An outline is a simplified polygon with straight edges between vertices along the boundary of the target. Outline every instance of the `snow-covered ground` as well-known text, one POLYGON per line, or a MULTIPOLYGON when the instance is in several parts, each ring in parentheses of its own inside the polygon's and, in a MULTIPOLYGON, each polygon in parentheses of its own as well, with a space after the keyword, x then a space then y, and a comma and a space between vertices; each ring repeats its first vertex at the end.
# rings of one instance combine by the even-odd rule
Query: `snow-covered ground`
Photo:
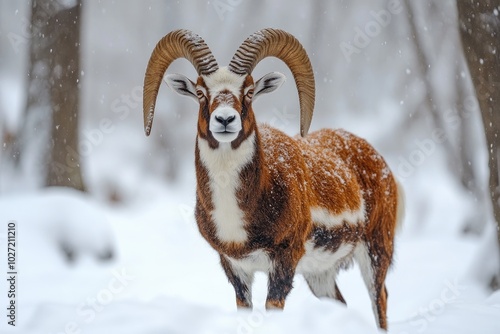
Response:
MULTIPOLYGON (((302 278, 298 276, 284 312, 265 312, 266 277, 262 274, 257 276, 254 299, 256 309, 252 312, 239 312, 235 310, 233 289, 227 281, 218 263, 218 257, 197 232, 192 211, 193 181, 172 189, 158 189, 154 197, 126 207, 114 207, 101 205, 91 198, 71 190, 55 189, 0 198, 1 249, 6 250, 7 221, 15 220, 17 224, 17 262, 18 266, 17 327, 8 326, 6 317, 7 289, 6 279, 2 279, 0 286, 3 313, 0 328, 2 333, 290 333, 377 333, 368 297, 357 267, 340 274, 339 283, 349 307, 329 300, 319 300, 312 296, 302 278), (74 261, 69 263, 60 248, 60 240, 69 240, 74 247, 74 261), (114 258, 107 261, 99 260, 110 248, 114 248, 114 258)), ((407 231, 412 226, 406 225, 398 237, 396 261, 387 281, 389 293, 389 327, 391 333, 500 333, 500 292, 490 294, 479 279, 470 274, 481 257, 494 255, 488 245, 492 241, 446 233, 420 233, 416 236, 407 231)), ((6 268, 6 253, 0 257, 0 268, 6 268)))
MULTIPOLYGON (((394 265, 387 279, 389 298, 389 332, 397 334, 436 333, 500 333, 500 293, 488 290, 489 282, 499 263, 495 228, 484 199, 467 193, 450 169, 445 143, 431 140, 434 132, 444 130, 452 147, 460 147, 457 99, 453 96, 457 78, 456 55, 462 51, 456 41, 455 0, 414 1, 425 48, 430 60, 429 71, 439 110, 446 116, 441 124, 433 122, 430 112, 422 107, 426 89, 423 75, 419 73, 414 38, 409 30, 407 12, 400 10, 355 53, 347 57, 339 46, 359 41, 359 32, 377 24, 376 15, 398 1, 372 0, 306 2, 301 0, 263 1, 257 7, 254 1, 167 1, 159 0, 127 1, 85 1, 82 32, 82 79, 81 134, 83 176, 91 194, 83 194, 67 189, 34 190, 32 175, 19 175, 0 152, 0 333, 46 334, 75 333, 107 334, 112 333, 216 333, 378 333, 367 294, 357 266, 339 276, 339 286, 349 306, 313 297, 303 279, 298 275, 283 312, 265 312, 266 276, 258 274, 254 287, 254 312, 236 312, 233 289, 219 266, 218 257, 198 233, 193 214, 195 184, 194 179, 193 152, 196 123, 196 105, 175 95, 164 85, 159 92, 155 128, 150 138, 143 137, 141 87, 148 58, 157 40, 173 29, 188 28, 203 36, 222 65, 227 63, 237 46, 252 32, 265 27, 282 28, 299 37, 308 51, 315 70, 317 91, 316 108, 311 130, 326 127, 342 127, 370 141, 386 159, 406 190, 407 215, 398 237, 394 265), (8 325, 7 228, 10 221, 17 222, 16 328, 8 325), (469 222, 477 233, 462 233, 469 222), (101 130, 102 121, 111 126, 101 130)), ((22 122, 30 16, 28 2, 4 1, 0 3, 0 137, 6 129, 15 132, 22 122)), ((280 90, 254 104, 257 117, 291 134, 298 132, 298 99, 291 74, 281 62, 268 58, 255 71, 256 78, 270 71, 282 71, 289 80, 280 90)), ((469 161, 476 171, 476 180, 484 194, 487 177, 486 151, 479 113, 472 103, 474 93, 465 91, 460 112, 468 115, 463 124, 470 126, 466 140, 475 150, 469 161)), ((168 70, 196 77, 188 62, 178 61, 168 70)), ((462 68, 459 78, 469 80, 462 68)))

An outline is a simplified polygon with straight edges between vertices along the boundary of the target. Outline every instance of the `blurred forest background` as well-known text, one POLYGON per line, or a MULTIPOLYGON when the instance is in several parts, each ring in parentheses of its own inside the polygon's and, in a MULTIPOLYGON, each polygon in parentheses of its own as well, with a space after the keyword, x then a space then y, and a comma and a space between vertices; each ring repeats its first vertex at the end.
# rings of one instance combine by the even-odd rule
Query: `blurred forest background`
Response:
MULTIPOLYGON (((499 175, 500 81, 498 1, 447 0, 399 1, 395 0, 285 1, 256 0, 164 1, 154 0, 136 1, 34 0, 30 1, 0 1, 0 135, 0 196, 51 186, 67 186, 86 191, 102 201, 126 206, 145 202, 158 191, 158 185, 166 189, 193 185, 194 175, 193 158, 197 107, 187 99, 178 98, 164 86, 160 89, 155 127, 150 138, 144 137, 142 119, 142 83, 147 61, 157 41, 169 31, 180 28, 190 29, 204 38, 220 64, 227 64, 238 46, 250 34, 266 26, 285 29, 297 37, 309 53, 315 72, 317 92, 316 107, 311 130, 327 127, 341 127, 369 140, 383 155, 406 188, 408 206, 407 233, 428 233, 445 230, 450 221, 459 221, 460 228, 448 232, 481 235, 499 219, 500 197, 499 175)), ((289 80, 279 91, 257 102, 254 107, 259 121, 269 123, 291 134, 298 133, 298 99, 291 75, 285 65, 274 59, 265 59, 253 73, 256 78, 272 70, 285 73, 289 80)), ((187 61, 176 61, 168 71, 182 73, 195 80, 196 73, 187 61)))

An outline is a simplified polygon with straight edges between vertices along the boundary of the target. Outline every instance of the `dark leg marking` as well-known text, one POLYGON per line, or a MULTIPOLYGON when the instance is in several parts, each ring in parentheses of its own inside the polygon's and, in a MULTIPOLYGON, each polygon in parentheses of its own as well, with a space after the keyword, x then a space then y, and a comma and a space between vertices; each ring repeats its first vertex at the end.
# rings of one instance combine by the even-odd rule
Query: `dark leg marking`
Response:
POLYGON ((220 255, 221 263, 222 266, 230 283, 231 283, 235 291, 236 297, 236 303, 238 308, 252 308, 251 287, 253 280, 253 274, 249 274, 239 275, 234 271, 230 262, 226 259, 224 255, 220 255))

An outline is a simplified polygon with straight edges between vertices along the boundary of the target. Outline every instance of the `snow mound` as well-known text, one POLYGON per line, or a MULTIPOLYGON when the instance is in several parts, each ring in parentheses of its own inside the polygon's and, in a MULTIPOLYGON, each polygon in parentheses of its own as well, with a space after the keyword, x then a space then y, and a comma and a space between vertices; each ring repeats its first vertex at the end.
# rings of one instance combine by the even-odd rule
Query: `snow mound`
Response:
MULTIPOLYGON (((63 251, 68 259, 72 260, 80 256, 88 255, 103 259, 107 259, 113 256, 113 235, 104 210, 87 194, 68 188, 53 187, 45 189, 35 193, 10 195, 6 197, 0 197, 0 222, 16 221, 19 235, 50 249, 59 249, 63 251)), ((27 249, 37 252, 32 246, 27 249)))

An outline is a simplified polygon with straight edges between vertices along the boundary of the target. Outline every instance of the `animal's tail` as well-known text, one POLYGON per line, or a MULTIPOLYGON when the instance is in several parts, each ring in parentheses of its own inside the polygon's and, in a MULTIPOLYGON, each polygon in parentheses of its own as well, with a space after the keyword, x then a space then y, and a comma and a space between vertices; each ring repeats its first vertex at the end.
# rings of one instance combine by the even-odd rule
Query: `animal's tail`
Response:
POLYGON ((398 180, 396 180, 397 190, 397 202, 396 223, 396 228, 397 230, 401 230, 403 224, 405 213, 406 206, 405 201, 406 203, 404 189, 401 184, 398 180))

